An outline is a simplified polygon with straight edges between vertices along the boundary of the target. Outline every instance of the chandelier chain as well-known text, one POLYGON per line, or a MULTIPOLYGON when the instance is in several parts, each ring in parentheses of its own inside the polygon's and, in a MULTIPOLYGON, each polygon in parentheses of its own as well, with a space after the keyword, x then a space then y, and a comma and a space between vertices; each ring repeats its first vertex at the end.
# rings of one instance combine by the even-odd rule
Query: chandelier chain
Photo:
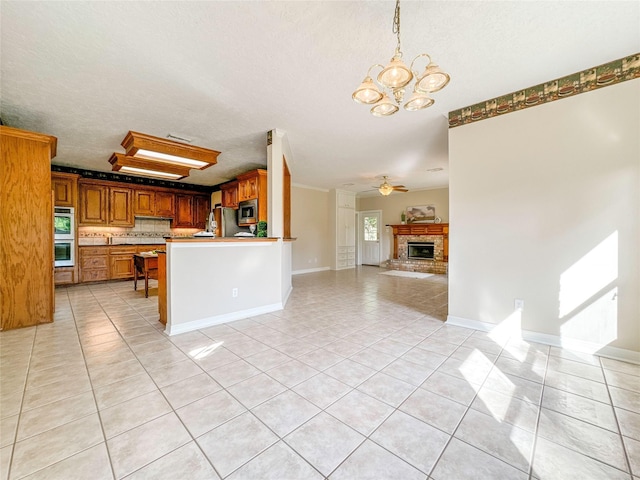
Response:
POLYGON ((397 36, 397 45, 396 52, 401 54, 401 49, 400 26, 400 0, 396 0, 396 5, 393 24, 393 31, 397 36))

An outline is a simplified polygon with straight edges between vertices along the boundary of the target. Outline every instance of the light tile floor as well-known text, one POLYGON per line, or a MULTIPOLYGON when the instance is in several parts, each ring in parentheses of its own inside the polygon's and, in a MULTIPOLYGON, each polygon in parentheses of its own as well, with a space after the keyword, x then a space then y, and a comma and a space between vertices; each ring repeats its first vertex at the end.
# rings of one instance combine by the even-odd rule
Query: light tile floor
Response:
POLYGON ((377 268, 365 267, 349 271, 316 273, 293 277, 294 289, 286 310, 168 338, 158 322, 156 289, 148 299, 128 281, 58 288, 55 323, 1 333, 0 479, 264 479, 511 479, 611 479, 640 480, 640 366, 443 325, 446 314, 447 280, 444 276, 416 279, 381 276, 377 268))

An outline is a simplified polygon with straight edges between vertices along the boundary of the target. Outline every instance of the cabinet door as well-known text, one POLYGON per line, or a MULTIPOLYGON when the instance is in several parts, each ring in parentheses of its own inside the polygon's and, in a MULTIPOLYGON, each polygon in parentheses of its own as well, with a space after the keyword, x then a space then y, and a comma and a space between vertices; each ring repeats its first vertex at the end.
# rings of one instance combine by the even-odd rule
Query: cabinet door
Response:
POLYGON ((337 246, 355 246, 355 212, 353 209, 338 207, 337 212, 337 246))
POLYGON ((195 204, 195 220, 194 225, 197 228, 204 229, 206 228, 206 224, 210 210, 210 196, 194 196, 195 204))
POLYGON ((133 227, 134 223, 133 210, 132 205, 133 193, 132 189, 111 187, 109 190, 109 224, 115 226, 128 226, 133 227))
POLYGON ((230 208, 238 208, 238 182, 233 182, 228 184, 221 186, 222 198, 222 206, 230 208))
POLYGON ((86 184, 80 184, 79 191, 80 195, 80 218, 79 225, 107 225, 107 215, 108 187, 100 185, 86 184))
POLYGON ((154 216, 155 214, 156 195, 154 191, 138 190, 134 192, 134 215, 154 216))
POLYGON ((238 202, 247 200, 258 199, 258 175, 257 173, 254 175, 249 177, 243 178, 238 180, 238 202))
POLYGON ((176 213, 174 227, 192 227, 194 223, 194 197, 191 195, 182 195, 178 194, 176 197, 176 213))
POLYGON ((175 194, 171 193, 163 192, 155 192, 155 215, 160 217, 173 218, 175 215, 175 194))
POLYGON ((110 255, 110 272, 109 279, 115 279, 132 278, 134 275, 134 268, 133 255, 132 254, 128 255, 110 255))
POLYGON ((54 205, 58 206, 75 207, 75 202, 74 194, 75 188, 75 179, 57 177, 52 175, 52 187, 54 194, 54 205))

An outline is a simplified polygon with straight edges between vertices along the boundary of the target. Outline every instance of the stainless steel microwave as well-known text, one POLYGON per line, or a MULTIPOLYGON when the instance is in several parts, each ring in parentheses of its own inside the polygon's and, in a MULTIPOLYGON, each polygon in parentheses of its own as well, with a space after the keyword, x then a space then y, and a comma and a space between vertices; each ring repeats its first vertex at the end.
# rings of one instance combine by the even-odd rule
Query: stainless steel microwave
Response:
POLYGON ((247 225, 256 224, 258 220, 258 216, 257 199, 252 199, 254 200, 249 200, 240 202, 238 208, 238 225, 247 225))

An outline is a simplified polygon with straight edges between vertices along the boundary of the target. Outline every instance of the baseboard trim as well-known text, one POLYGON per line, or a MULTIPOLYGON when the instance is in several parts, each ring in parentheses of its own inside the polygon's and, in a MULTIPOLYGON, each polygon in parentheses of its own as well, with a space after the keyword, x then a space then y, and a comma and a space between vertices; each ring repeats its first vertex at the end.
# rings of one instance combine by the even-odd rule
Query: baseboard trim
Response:
POLYGON ((283 310, 283 303, 277 303, 254 308, 205 318, 175 325, 167 324, 165 333, 170 336, 197 330, 237 320, 245 319, 251 317, 274 312, 275 311, 283 310))
MULTIPOLYGON (((608 346, 601 346, 592 342, 573 339, 563 338, 559 336, 524 330, 520 330, 520 335, 523 340, 530 341, 571 350, 583 353, 587 353, 599 356, 636 364, 640 364, 640 352, 608 346)), ((449 325, 462 327, 487 332, 493 331, 499 325, 448 315, 445 324, 449 325)))
POLYGON ((330 270, 330 267, 326 266, 327 267, 321 267, 309 269, 307 269, 292 271, 292 275, 304 274, 309 273, 313 273, 322 271, 326 271, 330 270))

